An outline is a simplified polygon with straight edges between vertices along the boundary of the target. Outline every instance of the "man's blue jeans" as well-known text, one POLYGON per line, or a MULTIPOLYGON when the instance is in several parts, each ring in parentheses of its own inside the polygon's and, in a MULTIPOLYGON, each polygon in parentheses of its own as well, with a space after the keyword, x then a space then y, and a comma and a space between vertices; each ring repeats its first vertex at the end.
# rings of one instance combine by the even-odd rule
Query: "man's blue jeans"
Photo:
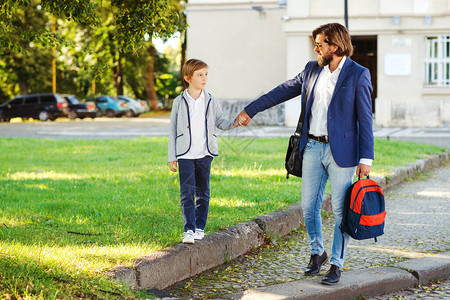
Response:
POLYGON ((320 143, 317 141, 309 139, 303 154, 302 180, 301 203, 303 211, 305 223, 309 238, 312 254, 322 254, 324 250, 322 233, 321 207, 323 200, 323 195, 329 177, 330 181, 332 208, 335 220, 335 224, 332 251, 331 264, 335 265, 342 268, 344 263, 345 253, 350 235, 341 233, 340 226, 343 216, 344 202, 347 189, 352 183, 355 167, 345 168, 339 167, 333 159, 329 143, 320 143), (344 251, 341 258, 341 252, 344 245, 344 251))
POLYGON ((211 164, 213 157, 209 156, 206 156, 200 159, 179 159, 178 161, 180 181, 180 192, 181 206, 184 225, 184 231, 200 229, 204 230, 206 224, 209 207, 210 193, 210 188, 209 188, 211 164))

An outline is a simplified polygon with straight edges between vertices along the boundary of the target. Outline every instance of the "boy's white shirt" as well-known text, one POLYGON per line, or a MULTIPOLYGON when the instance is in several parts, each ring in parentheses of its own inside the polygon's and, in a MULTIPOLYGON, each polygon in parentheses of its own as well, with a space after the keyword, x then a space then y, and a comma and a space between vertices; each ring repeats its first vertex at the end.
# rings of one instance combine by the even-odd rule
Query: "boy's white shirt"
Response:
POLYGON ((202 90, 199 97, 195 100, 187 91, 187 100, 189 108, 190 119, 191 129, 191 134, 192 142, 191 147, 188 152, 184 155, 177 158, 180 159, 199 159, 204 157, 210 155, 207 150, 207 145, 205 121, 205 102, 206 96, 204 91, 202 90))
MULTIPOLYGON (((181 95, 177 96, 174 100, 171 113, 171 117, 169 129, 168 152, 168 162, 173 162, 189 151, 192 146, 191 131, 189 125, 191 119, 187 97, 187 91, 185 90, 181 95)), ((207 113, 203 119, 206 124, 206 134, 208 155, 215 156, 219 155, 218 143, 217 139, 216 128, 223 130, 228 130, 232 129, 236 119, 228 120, 225 118, 219 101, 206 91, 203 90, 205 97, 205 106, 208 108, 207 113)))

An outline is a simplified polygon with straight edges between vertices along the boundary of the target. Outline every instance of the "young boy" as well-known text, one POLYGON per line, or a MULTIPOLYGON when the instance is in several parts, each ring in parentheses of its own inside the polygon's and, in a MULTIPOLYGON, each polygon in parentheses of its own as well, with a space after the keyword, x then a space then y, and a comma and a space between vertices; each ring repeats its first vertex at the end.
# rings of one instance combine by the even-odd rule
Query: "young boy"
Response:
POLYGON ((184 65, 182 69, 183 86, 187 89, 174 100, 171 113, 168 149, 168 158, 170 170, 174 172, 179 171, 181 207, 184 225, 184 236, 182 242, 190 244, 203 238, 208 214, 210 194, 209 184, 211 164, 213 157, 218 155, 218 146, 215 127, 225 130, 231 129, 235 123, 224 118, 220 104, 213 96, 204 90, 207 81, 208 67, 202 60, 190 59, 184 65))

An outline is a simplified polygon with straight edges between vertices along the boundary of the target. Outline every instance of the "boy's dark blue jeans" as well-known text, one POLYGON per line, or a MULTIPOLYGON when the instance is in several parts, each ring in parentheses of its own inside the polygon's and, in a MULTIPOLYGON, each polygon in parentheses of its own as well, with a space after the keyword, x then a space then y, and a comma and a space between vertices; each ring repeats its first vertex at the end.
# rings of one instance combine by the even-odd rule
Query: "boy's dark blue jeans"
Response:
POLYGON ((204 230, 206 224, 209 206, 210 194, 210 189, 209 187, 211 164, 213 157, 209 156, 206 156, 200 159, 179 159, 178 162, 180 181, 180 189, 181 207, 184 225, 184 232, 191 230, 195 232, 195 229, 200 229, 204 230))

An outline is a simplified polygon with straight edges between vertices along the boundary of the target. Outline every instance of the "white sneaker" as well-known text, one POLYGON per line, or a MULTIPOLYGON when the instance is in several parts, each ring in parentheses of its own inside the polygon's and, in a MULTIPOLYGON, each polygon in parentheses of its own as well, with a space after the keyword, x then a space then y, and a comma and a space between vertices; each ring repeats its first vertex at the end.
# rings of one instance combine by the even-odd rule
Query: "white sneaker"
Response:
POLYGON ((194 244, 195 240, 194 239, 194 232, 192 230, 188 230, 188 231, 184 233, 184 237, 183 238, 182 243, 189 244, 194 244))
POLYGON ((198 229, 196 229, 194 235, 194 239, 199 240, 203 239, 204 237, 204 230, 198 229))

